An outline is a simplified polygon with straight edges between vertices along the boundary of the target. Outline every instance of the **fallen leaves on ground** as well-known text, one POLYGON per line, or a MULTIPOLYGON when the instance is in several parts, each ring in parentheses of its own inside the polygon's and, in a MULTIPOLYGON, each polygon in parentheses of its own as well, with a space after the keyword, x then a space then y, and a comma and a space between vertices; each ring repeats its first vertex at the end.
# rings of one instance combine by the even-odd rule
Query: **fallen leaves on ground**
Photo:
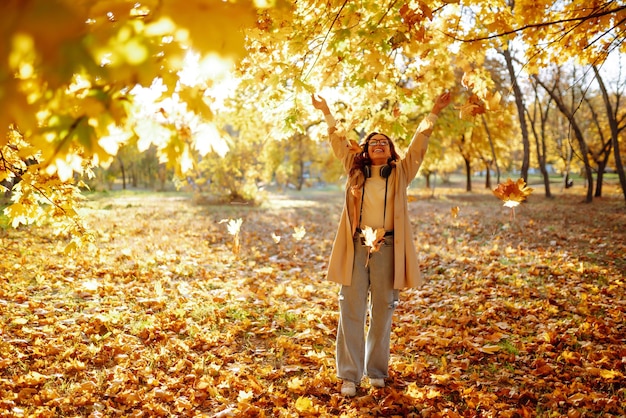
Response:
POLYGON ((274 195, 266 207, 202 207, 184 198, 115 196, 89 202, 84 212, 92 225, 98 247, 92 251, 63 256, 64 243, 53 241, 45 228, 0 231, 3 254, 0 266, 0 411, 0 416, 197 416, 216 417, 247 416, 373 416, 624 416, 626 396, 625 294, 626 212, 620 199, 598 199, 591 205, 581 204, 579 198, 566 195, 555 201, 535 196, 519 207, 513 224, 490 194, 465 194, 416 199, 409 204, 424 275, 431 280, 421 289, 403 291, 394 321, 390 378, 386 389, 373 389, 364 381, 354 399, 340 397, 334 370, 334 342, 337 317, 337 285, 325 281, 323 276, 343 201, 339 192, 294 199, 274 195), (238 252, 233 251, 233 235, 220 223, 221 219, 237 219, 238 252))

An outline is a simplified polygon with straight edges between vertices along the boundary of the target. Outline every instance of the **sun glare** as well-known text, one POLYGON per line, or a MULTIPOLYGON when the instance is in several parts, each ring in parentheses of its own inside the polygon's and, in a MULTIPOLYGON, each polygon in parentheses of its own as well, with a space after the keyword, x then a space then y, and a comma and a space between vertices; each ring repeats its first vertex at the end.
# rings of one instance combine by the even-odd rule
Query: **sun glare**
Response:
POLYGON ((180 82, 183 85, 193 87, 198 86, 205 89, 205 96, 209 105, 214 112, 224 108, 224 101, 235 91, 240 81, 233 76, 233 71, 234 65, 233 61, 220 56, 216 54, 208 54, 202 58, 197 52, 190 51, 185 58, 182 70, 178 73, 180 82))

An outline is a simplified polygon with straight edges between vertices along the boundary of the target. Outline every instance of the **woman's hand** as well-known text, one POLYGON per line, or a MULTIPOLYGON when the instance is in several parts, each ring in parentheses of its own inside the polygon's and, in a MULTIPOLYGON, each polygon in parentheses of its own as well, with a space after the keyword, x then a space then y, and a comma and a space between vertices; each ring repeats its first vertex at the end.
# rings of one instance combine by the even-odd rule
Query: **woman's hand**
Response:
POLYGON ((318 95, 312 93, 311 97, 312 99, 312 103, 314 107, 315 108, 322 111, 325 115, 330 113, 329 107, 328 106, 324 98, 318 95))
POLYGON ((440 112, 442 110, 450 104, 451 100, 451 94, 448 92, 441 94, 436 100, 434 105, 432 111, 433 114, 438 115, 440 112))

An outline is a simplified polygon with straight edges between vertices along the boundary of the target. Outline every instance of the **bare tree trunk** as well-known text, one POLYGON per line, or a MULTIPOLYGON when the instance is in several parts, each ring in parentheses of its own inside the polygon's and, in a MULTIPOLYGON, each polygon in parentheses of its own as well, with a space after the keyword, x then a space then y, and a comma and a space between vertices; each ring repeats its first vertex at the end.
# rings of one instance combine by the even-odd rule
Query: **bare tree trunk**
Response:
POLYGON ((303 187, 304 183, 304 162, 302 158, 301 157, 298 165, 299 169, 298 183, 297 186, 297 191, 301 191, 303 187))
POLYGON ((573 181, 570 180, 571 164, 571 163, 573 156, 573 150, 571 145, 569 141, 566 143, 568 144, 566 160, 566 164, 565 175, 563 181, 563 188, 565 189, 569 188, 573 186, 573 181))
MULTIPOLYGON (((492 155, 492 161, 495 165, 497 177, 497 183, 500 183, 500 179, 501 175, 497 157, 492 137, 485 117, 482 114, 482 119, 483 123, 488 139, 492 155)), ((488 176, 489 174, 489 166, 488 168, 488 176)))
POLYGON ((466 191, 470 192, 472 190, 471 179, 471 154, 466 148, 466 134, 461 134, 460 141, 458 144, 459 151, 464 161, 466 174, 466 191))
POLYGON ((546 135, 546 122, 548 117, 551 101, 545 104, 545 112, 541 110, 541 105, 538 93, 538 88, 537 84, 533 85, 535 97, 532 116, 527 108, 526 111, 532 130, 535 141, 536 151, 538 164, 544 181, 545 196, 551 199, 550 181, 546 166, 546 143, 545 139, 546 135), (539 122, 536 117, 537 110, 539 113, 539 122), (537 127, 538 121, 539 123, 540 129, 538 133, 537 127))
POLYGON ((619 109, 617 107, 614 112, 607 90, 596 66, 593 66, 594 73, 600 87, 607 112, 607 115, 611 132, 613 150, 615 163, 625 200, 626 200, 626 176, 621 158, 618 137, 620 132, 626 125, 618 126, 617 117, 616 117, 619 109))
POLYGON ((126 177, 125 166, 123 160, 120 158, 118 158, 120 165, 121 172, 123 185, 123 190, 126 190, 126 177))
POLYGON ((574 116, 574 112, 567 108, 560 95, 556 94, 556 85, 551 89, 542 82, 536 75, 532 77, 545 89, 555 102, 560 111, 567 119, 574 133, 579 145, 581 155, 585 168, 585 174, 587 186, 587 193, 585 199, 585 203, 591 203, 593 199, 593 177, 591 167, 589 163, 588 152, 588 148, 584 138, 583 133, 574 116))
POLYGON ((597 112, 596 112, 592 103, 586 96, 584 100, 590 110, 594 124, 596 127, 600 141, 603 145, 601 151, 595 152, 590 149, 590 156, 597 165, 597 170, 596 187, 594 197, 601 197, 602 195, 603 177, 610 157, 612 144, 611 138, 605 141, 605 137, 602 124, 599 119, 597 112))
POLYGON ((466 191, 470 192, 472 191, 471 174, 471 163, 470 159, 464 156, 465 165, 466 173, 466 191))
POLYGON ((525 106, 521 89, 517 81, 517 76, 513 64, 513 59, 510 52, 510 48, 506 48, 502 52, 505 59, 515 98, 523 144, 523 158, 521 170, 521 176, 527 183, 528 177, 528 173, 530 162, 530 145, 528 131, 525 116, 525 106))

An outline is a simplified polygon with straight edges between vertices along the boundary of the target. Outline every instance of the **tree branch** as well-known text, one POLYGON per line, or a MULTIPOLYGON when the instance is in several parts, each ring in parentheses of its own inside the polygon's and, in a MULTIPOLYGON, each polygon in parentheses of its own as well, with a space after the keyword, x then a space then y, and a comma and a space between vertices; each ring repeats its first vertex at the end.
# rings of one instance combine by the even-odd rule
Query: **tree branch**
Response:
POLYGON ((338 20, 341 13, 349 0, 345 0, 341 7, 337 13, 324 37, 320 46, 319 47, 319 51, 308 72, 303 78, 303 80, 307 78, 319 59, 323 50, 324 45, 326 42, 334 25, 338 20))
POLYGON ((582 22, 591 19, 602 17, 614 13, 616 14, 622 11, 626 10, 626 5, 600 12, 587 15, 588 16, 556 20, 552 21, 528 24, 512 30, 507 31, 486 36, 468 39, 457 38, 457 37, 448 33, 444 33, 455 41, 464 42, 474 42, 494 39, 521 32, 529 29, 546 27, 563 23, 582 22))

